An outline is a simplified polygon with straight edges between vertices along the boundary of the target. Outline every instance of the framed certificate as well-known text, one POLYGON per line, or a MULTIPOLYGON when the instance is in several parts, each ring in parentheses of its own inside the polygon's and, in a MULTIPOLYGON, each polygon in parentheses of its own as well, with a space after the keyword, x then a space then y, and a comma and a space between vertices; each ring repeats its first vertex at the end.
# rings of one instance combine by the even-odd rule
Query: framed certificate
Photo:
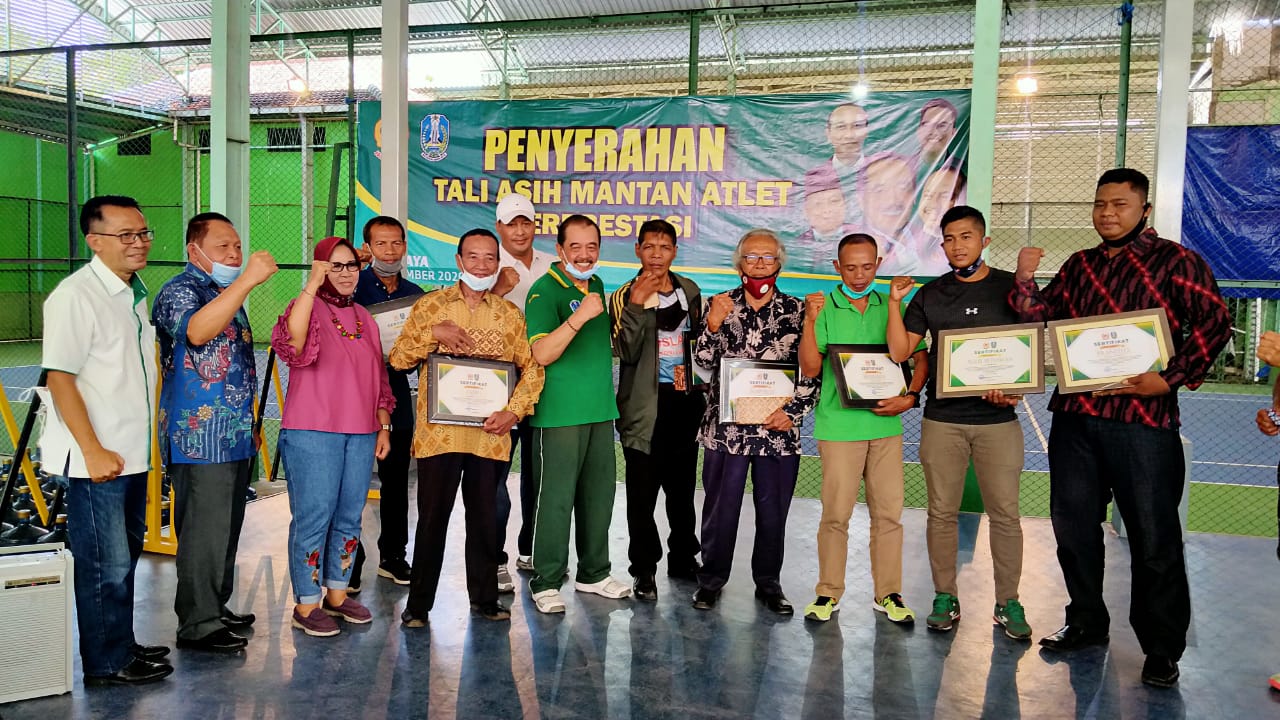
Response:
POLYGON ((366 306, 366 310, 370 313, 374 321, 378 326, 384 359, 388 357, 391 349, 406 323, 412 307, 422 295, 400 298, 366 306))
POLYGON ((765 361, 737 358, 722 358, 720 370, 720 423, 763 424, 772 413, 783 406, 793 398, 798 369, 795 364, 773 361, 765 361))
POLYGON ((827 344, 827 357, 835 378, 842 407, 849 408, 872 408, 877 406, 880 400, 900 396, 907 392, 910 380, 910 370, 907 363, 895 363, 890 356, 886 344, 827 344))
POLYGON ((1059 393, 1075 393, 1119 387, 1125 379, 1146 372, 1159 372, 1166 368, 1173 349, 1167 316, 1162 308, 1057 321, 1048 323, 1050 341, 1055 359, 1059 393))
POLYGON ((505 408, 514 390, 517 379, 516 367, 514 363, 433 353, 428 356, 427 366, 428 418, 431 423, 474 426, 481 426, 490 415, 505 408))
POLYGON ((938 369, 934 391, 939 398, 952 398, 984 395, 993 389, 1016 395, 1043 393, 1045 389, 1044 364, 1044 325, 1037 323, 945 330, 939 332, 937 355, 938 369))

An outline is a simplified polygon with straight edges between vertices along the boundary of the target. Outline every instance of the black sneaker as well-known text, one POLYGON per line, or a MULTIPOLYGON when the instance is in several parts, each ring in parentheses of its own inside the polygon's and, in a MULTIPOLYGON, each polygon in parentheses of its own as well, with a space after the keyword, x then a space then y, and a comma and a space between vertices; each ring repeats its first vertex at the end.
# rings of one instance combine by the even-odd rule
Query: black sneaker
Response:
POLYGON ((656 602, 657 598, 657 591, 655 577, 651 572, 637 577, 634 584, 634 590, 633 594, 636 599, 647 602, 656 602))
POLYGON ((510 619, 510 611, 499 602, 494 600, 494 602, 481 604, 471 603, 471 610, 485 619, 493 621, 502 621, 510 619))
POLYGON ((1177 683, 1180 673, 1177 662, 1166 656, 1152 654, 1146 657, 1141 676, 1142 683, 1150 686, 1162 688, 1171 688, 1177 683))
POLYGON ((389 579, 396 584, 401 585, 410 585, 411 567, 404 559, 393 559, 387 560, 379 564, 377 571, 378 576, 389 579))
POLYGON ((711 610, 717 605, 720 592, 699 587, 693 596, 692 608, 703 610, 711 610))
POLYGON ((420 615, 416 615, 407 608, 401 614, 402 627, 407 628, 422 628, 428 626, 428 619, 426 614, 420 615))

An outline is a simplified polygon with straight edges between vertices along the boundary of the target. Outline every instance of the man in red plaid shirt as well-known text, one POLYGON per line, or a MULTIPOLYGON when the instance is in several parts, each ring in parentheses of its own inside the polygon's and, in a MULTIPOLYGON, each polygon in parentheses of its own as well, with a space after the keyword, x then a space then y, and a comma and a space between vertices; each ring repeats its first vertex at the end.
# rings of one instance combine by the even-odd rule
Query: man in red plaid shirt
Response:
POLYGON ((1166 311, 1175 349, 1164 371, 1138 374, 1116 389, 1065 395, 1056 390, 1048 406, 1054 415, 1048 448, 1051 474, 1051 515, 1058 547, 1057 553, 1070 598, 1064 627, 1039 641, 1049 651, 1066 651, 1107 642, 1110 617, 1103 599, 1104 546, 1101 525, 1113 495, 1129 534, 1132 574, 1130 620, 1146 657, 1141 681, 1161 688, 1176 684, 1191 614, 1178 507, 1186 468, 1179 435, 1178 387, 1198 388, 1231 333, 1231 318, 1209 267, 1198 254, 1144 227, 1150 210, 1148 178, 1136 170, 1121 168, 1107 171, 1098 179, 1092 221, 1102 244, 1072 254, 1045 288, 1038 289, 1033 277, 1044 251, 1029 246, 1020 252, 1010 303, 1025 323, 1161 308, 1166 311))

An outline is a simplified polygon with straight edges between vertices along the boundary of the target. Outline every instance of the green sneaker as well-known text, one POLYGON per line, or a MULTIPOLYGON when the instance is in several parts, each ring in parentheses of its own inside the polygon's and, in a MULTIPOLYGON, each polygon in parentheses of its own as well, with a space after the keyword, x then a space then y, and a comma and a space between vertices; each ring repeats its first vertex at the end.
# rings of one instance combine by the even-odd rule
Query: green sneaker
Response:
POLYGON ((931 614, 926 618, 927 626, 931 629, 941 631, 948 631, 952 629, 954 622, 961 617, 960 605, 956 596, 946 593, 936 593, 931 614))
POLYGON ((804 615, 806 619, 824 622, 829 621, 834 613, 838 611, 839 607, 838 601, 828 596, 818 596, 813 603, 809 604, 805 609, 804 615))
POLYGON ((1004 627, 1005 633, 1008 637, 1017 640, 1029 640, 1032 635, 1032 629, 1026 621, 1024 608, 1017 599, 1011 599, 1003 604, 997 603, 994 608, 993 617, 994 622, 1004 627))
POLYGON ((873 608, 879 612, 885 613, 890 621, 900 624, 914 624, 915 616, 913 611, 904 604, 900 594, 896 593, 891 593, 886 596, 877 600, 873 608))

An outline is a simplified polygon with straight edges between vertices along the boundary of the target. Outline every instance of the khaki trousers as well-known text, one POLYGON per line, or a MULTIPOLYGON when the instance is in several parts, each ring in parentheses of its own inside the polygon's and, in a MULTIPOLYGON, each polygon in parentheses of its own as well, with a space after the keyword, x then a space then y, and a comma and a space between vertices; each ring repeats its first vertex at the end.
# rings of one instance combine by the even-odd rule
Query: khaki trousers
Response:
POLYGON ((989 540, 993 562, 996 602, 1017 598, 1023 557, 1023 540, 1019 510, 1019 486, 1024 457, 1022 429, 1017 421, 986 425, 955 424, 923 419, 920 456, 926 480, 928 500, 927 541, 935 592, 957 595, 958 514, 963 494, 968 465, 972 460, 989 522, 989 540))
POLYGON ((844 593, 848 544, 848 526, 862 481, 866 482, 866 501, 870 517, 869 553, 876 599, 901 591, 903 533, 901 519, 904 497, 902 455, 902 436, 897 436, 867 441, 818 441, 823 471, 822 492, 822 514, 817 535, 819 562, 819 581, 816 587, 817 595, 840 599, 844 593))

